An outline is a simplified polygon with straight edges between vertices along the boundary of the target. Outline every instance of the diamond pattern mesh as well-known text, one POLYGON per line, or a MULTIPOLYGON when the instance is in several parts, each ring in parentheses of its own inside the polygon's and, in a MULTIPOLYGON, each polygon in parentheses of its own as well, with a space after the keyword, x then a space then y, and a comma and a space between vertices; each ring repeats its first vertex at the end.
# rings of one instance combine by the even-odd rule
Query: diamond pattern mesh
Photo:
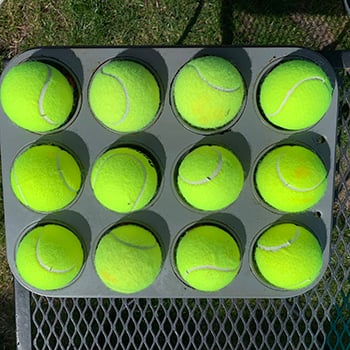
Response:
MULTIPOLYGON (((350 71, 342 71, 338 73, 341 90, 337 153, 336 190, 334 204, 334 226, 331 245, 332 252, 329 267, 322 281, 312 290, 301 296, 282 300, 248 299, 112 299, 49 298, 30 293, 28 309, 23 310, 17 309, 17 315, 30 312, 31 326, 28 342, 24 342, 22 337, 21 349, 53 350, 58 349, 223 349, 335 349, 348 350, 350 342, 350 274, 350 146, 350 71)), ((21 324, 17 324, 17 334, 22 330, 21 324)))

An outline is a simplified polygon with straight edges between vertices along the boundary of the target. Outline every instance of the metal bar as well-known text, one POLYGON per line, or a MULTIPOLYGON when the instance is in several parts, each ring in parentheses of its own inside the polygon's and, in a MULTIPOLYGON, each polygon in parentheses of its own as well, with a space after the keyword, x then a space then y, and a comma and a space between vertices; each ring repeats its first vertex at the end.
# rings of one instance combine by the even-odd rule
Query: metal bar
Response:
POLYGON ((30 297, 30 292, 27 290, 15 280, 14 286, 15 294, 16 324, 16 328, 17 350, 31 350, 32 339, 31 338, 31 320, 30 297))

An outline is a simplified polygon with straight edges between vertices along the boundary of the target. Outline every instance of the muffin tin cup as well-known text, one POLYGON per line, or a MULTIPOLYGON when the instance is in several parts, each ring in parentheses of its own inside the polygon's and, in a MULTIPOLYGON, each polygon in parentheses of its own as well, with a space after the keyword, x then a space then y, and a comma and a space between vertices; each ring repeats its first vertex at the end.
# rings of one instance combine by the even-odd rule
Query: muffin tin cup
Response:
MULTIPOLYGON (((323 224, 314 213, 305 213, 302 215, 290 215, 280 218, 279 220, 264 228, 258 233, 254 239, 250 249, 249 255, 250 265, 252 268, 252 272, 258 280, 268 288, 274 289, 276 291, 286 290, 275 286, 271 284, 263 277, 258 268, 256 264, 254 256, 257 245, 257 241, 265 231, 274 226, 280 224, 287 223, 291 223, 305 228, 312 233, 317 240, 320 245, 322 253, 326 249, 327 243, 327 234, 325 226, 323 224)), ((326 268, 324 258, 323 260, 323 264, 321 268, 319 276, 316 277, 314 282, 311 285, 317 284, 321 278, 326 268)), ((308 290, 311 286, 306 286, 300 290, 304 291, 308 290)), ((307 264, 307 260, 305 263, 307 264)))
MULTIPOLYGON (((222 132, 233 127, 239 120, 244 110, 246 105, 246 101, 247 93, 246 83, 243 76, 243 86, 244 94, 241 106, 237 112, 232 119, 226 124, 215 129, 211 128, 207 129, 205 128, 201 128, 194 126, 189 123, 183 118, 179 112, 176 107, 173 91, 174 87, 174 82, 175 84, 177 74, 180 72, 183 67, 187 62, 185 62, 183 66, 179 67, 179 69, 176 74, 171 83, 169 95, 170 105, 174 114, 178 121, 182 126, 188 130, 201 135, 211 135, 222 132)), ((228 60, 233 66, 239 70, 236 66, 233 61, 228 59, 228 60)), ((199 56, 192 58, 198 58, 199 56)))
MULTIPOLYGON (((48 211, 41 211, 35 210, 28 205, 21 203, 24 207, 37 213, 40 213, 46 215, 58 211, 62 211, 68 209, 74 202, 78 200, 81 192, 86 180, 85 168, 82 163, 81 160, 73 150, 68 146, 68 142, 64 143, 61 142, 54 137, 50 138, 42 137, 34 142, 26 145, 18 151, 18 153, 13 160, 13 163, 11 164, 10 173, 15 164, 15 160, 24 153, 33 147, 49 145, 50 146, 55 146, 66 152, 74 158, 77 163, 81 173, 81 185, 74 198, 66 205, 63 208, 52 211, 46 212, 48 211)), ((8 181, 11 187, 11 180, 8 181)))
POLYGON ((286 62, 293 60, 299 60, 308 59, 317 65, 324 70, 330 79, 332 86, 334 86, 334 82, 331 78, 332 75, 327 66, 321 60, 317 60, 313 58, 302 55, 297 52, 296 53, 283 57, 274 58, 261 72, 258 79, 259 83, 255 85, 254 94, 254 103, 257 115, 259 115, 263 123, 267 126, 278 130, 282 133, 288 134, 292 134, 296 132, 301 132, 306 131, 313 128, 318 122, 315 123, 315 124, 297 131, 283 128, 279 126, 275 125, 268 120, 264 114, 259 102, 259 95, 261 87, 262 82, 271 71, 279 65, 286 62))
MULTIPOLYGON (((81 97, 82 95, 81 86, 77 77, 74 73, 72 69, 61 60, 58 57, 56 58, 49 55, 47 56, 43 55, 39 57, 35 57, 29 56, 30 57, 20 55, 20 58, 16 65, 30 61, 38 61, 49 65, 57 69, 61 73, 65 76, 73 90, 73 104, 72 109, 69 115, 64 123, 57 128, 46 132, 32 131, 27 131, 39 135, 47 135, 67 129, 74 121, 79 114, 82 103, 81 97)), ((12 60, 8 66, 12 67, 12 60)))
MULTIPOLYGON (((138 134, 131 134, 120 137, 117 142, 114 143, 102 151, 97 157, 94 161, 95 162, 107 152, 115 149, 125 147, 133 149, 140 152, 147 157, 149 162, 151 162, 155 169, 157 174, 158 180, 156 191, 154 195, 146 205, 141 209, 144 210, 150 208, 160 195, 163 185, 163 177, 165 165, 165 153, 163 148, 156 138, 149 134, 143 133, 138 134)), ((91 175, 88 180, 91 188, 91 175)), ((122 214, 129 214, 127 213, 119 213, 122 214)), ((102 203, 100 205, 104 206, 102 203)))
POLYGON ((220 210, 207 211, 191 206, 182 195, 178 187, 178 180, 179 168, 185 157, 197 148, 204 146, 221 146, 233 153, 233 154, 239 161, 242 167, 244 174, 244 178, 246 181, 251 161, 248 142, 242 135, 228 130, 224 135, 208 135, 202 138, 198 143, 189 145, 186 149, 182 150, 174 162, 172 171, 173 177, 172 185, 174 194, 183 205, 189 210, 195 211, 202 214, 207 215, 214 212, 224 211, 234 203, 234 202, 220 210))
MULTIPOLYGON (((190 230, 196 227, 205 226, 207 225, 214 226, 221 229, 230 235, 233 239, 237 245, 240 253, 240 258, 242 258, 244 244, 246 237, 241 233, 245 230, 240 229, 241 236, 238 235, 233 231, 232 226, 241 226, 238 223, 237 219, 229 215, 214 215, 216 214, 205 217, 197 222, 191 223, 187 226, 174 237, 173 243, 171 249, 171 257, 170 257, 173 270, 179 281, 189 288, 196 290, 196 289, 190 286, 182 277, 177 267, 176 260, 176 251, 179 244, 181 240, 186 234, 190 230), (231 223, 235 223, 234 225, 231 223)), ((241 266, 240 262, 237 275, 234 277, 233 281, 240 272, 241 266)), ((226 285, 223 289, 228 287, 226 285)))
POLYGON ((128 297, 181 298, 185 297, 272 298, 284 298, 298 295, 315 286, 325 271, 329 260, 334 185, 335 151, 338 104, 338 89, 335 75, 331 66, 321 54, 306 49, 289 47, 252 48, 204 47, 169 48, 145 47, 126 48, 122 47, 95 48, 45 47, 32 49, 17 56, 9 62, 0 78, 0 84, 7 71, 13 66, 27 59, 50 60, 61 63, 76 77, 80 104, 70 122, 56 131, 41 135, 21 129, 11 122, 0 108, 3 187, 7 252, 10 268, 22 284, 15 266, 15 252, 19 239, 27 228, 41 222, 55 221, 71 227, 83 239, 86 250, 85 264, 78 278, 65 288, 53 291, 41 291, 24 284, 29 289, 38 294, 61 297, 128 297), (179 123, 171 105, 171 84, 179 69, 189 60, 202 55, 216 55, 230 60, 242 74, 246 87, 246 93, 244 106, 236 123, 209 136, 204 132, 190 130, 179 123), (93 116, 88 104, 88 89, 91 78, 98 67, 111 59, 124 57, 142 62, 156 71, 160 86, 164 86, 162 106, 157 120, 141 132, 128 134, 119 134, 104 127, 93 116), (327 113, 317 124, 306 130, 295 132, 281 130, 270 125, 260 114, 256 99, 256 94, 260 81, 267 69, 280 61, 291 57, 304 58, 314 61, 326 71, 334 88, 332 103, 327 113), (254 188, 254 166, 265 150, 281 143, 300 143, 314 150, 325 163, 328 171, 328 186, 324 197, 308 211, 300 214, 289 214, 276 212, 264 206, 256 196, 254 188), (82 166, 85 181, 76 200, 67 209, 49 214, 37 213, 23 206, 15 197, 10 187, 10 172, 14 159, 20 150, 32 144, 44 141, 66 145, 77 157, 82 166), (300 290, 279 290, 263 283, 254 271, 252 252, 257 236, 264 228, 281 221, 297 222, 308 227, 317 235, 322 236, 323 267, 318 280, 308 287, 300 290), (93 263, 94 251, 103 232, 118 222, 134 222, 143 225, 156 233, 164 251, 162 270, 153 284, 140 292, 132 294, 122 294, 114 292, 105 287, 97 275, 93 263), (231 148, 242 163, 246 176, 242 192, 233 204, 218 212, 204 212, 193 210, 182 203, 174 192, 174 171, 176 162, 185 151, 196 145, 212 143, 231 146, 231 148), (119 214, 102 207, 94 197, 90 182, 91 167, 99 155, 116 144, 139 145, 149 150, 159 163, 162 174, 158 194, 146 209, 127 214, 119 214), (241 266, 238 275, 228 286, 217 292, 201 292, 188 287, 177 277, 171 262, 177 237, 188 225, 204 221, 209 218, 227 226, 241 244, 241 266))
POLYGON ((25 281, 18 272, 17 267, 13 269, 13 273, 16 279, 26 288, 33 291, 38 294, 45 294, 54 292, 58 292, 63 289, 70 288, 68 287, 76 282, 80 277, 83 274, 86 260, 89 254, 91 238, 91 233, 87 230, 81 229, 88 224, 80 215, 66 211, 62 211, 57 215, 56 213, 50 214, 46 216, 38 222, 34 222, 23 230, 18 237, 17 241, 15 243, 15 247, 12 258, 15 264, 17 250, 23 238, 32 230, 38 227, 50 224, 60 225, 71 231, 78 239, 80 241, 83 252, 83 263, 80 270, 74 278, 65 287, 47 291, 42 290, 32 286, 25 281))
MULTIPOLYGON (((108 234, 114 229, 122 226, 131 225, 135 225, 145 229, 151 233, 156 240, 159 245, 162 261, 161 266, 161 270, 164 264, 164 260, 168 253, 169 249, 169 234, 168 229, 164 220, 156 215, 150 212, 144 212, 147 216, 147 221, 152 217, 152 226, 141 216, 137 215, 128 215, 124 217, 118 222, 114 224, 110 225, 102 230, 98 236, 98 239, 92 251, 92 258, 94 262, 96 255, 96 251, 102 238, 108 234), (161 230, 162 235, 159 234, 158 230, 161 230)), ((96 268, 94 264, 94 271, 96 275, 97 273, 96 268)), ((121 293, 126 296, 129 294, 121 293)), ((155 280, 156 281, 159 275, 158 275, 155 280)), ((105 284, 104 286, 109 289, 105 284)), ((143 291, 137 292, 139 293, 143 291)))
MULTIPOLYGON (((138 131, 138 132, 146 130, 150 127, 157 122, 162 113, 163 107, 163 103, 165 95, 164 81, 160 78, 158 73, 151 64, 150 60, 147 62, 138 57, 121 54, 111 58, 100 64, 95 70, 92 76, 90 77, 88 86, 87 99, 89 94, 90 85, 94 77, 99 71, 103 69, 104 66, 110 63, 115 61, 122 60, 129 61, 137 63, 141 65, 145 68, 152 74, 155 79, 159 89, 160 103, 157 111, 152 121, 147 125, 138 131)), ((127 135, 131 132, 124 132, 115 130, 111 128, 106 125, 101 121, 92 113, 96 119, 97 122, 103 127, 112 132, 122 135, 127 135)), ((89 101, 86 102, 89 104, 90 109, 91 109, 89 101)))
POLYGON ((270 205, 264 201, 257 188, 256 183, 256 172, 258 168, 260 161, 272 151, 277 148, 284 146, 300 146, 305 148, 315 153, 320 159, 325 167, 327 174, 327 181, 329 181, 329 173, 330 165, 329 161, 330 151, 328 147, 328 144, 324 142, 322 136, 309 132, 296 136, 304 136, 302 137, 295 137, 295 135, 289 137, 275 144, 268 146, 268 148, 262 151, 258 157, 256 158, 252 168, 253 173, 251 179, 251 183, 250 185, 257 201, 268 210, 280 215, 287 214, 288 212, 278 209, 270 205), (309 142, 305 142, 305 136, 307 137, 309 142))

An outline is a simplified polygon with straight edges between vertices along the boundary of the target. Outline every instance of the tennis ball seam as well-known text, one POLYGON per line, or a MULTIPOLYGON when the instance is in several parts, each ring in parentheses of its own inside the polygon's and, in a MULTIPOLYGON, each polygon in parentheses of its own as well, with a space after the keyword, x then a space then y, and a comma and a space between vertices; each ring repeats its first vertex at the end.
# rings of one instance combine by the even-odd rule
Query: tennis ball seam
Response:
POLYGON ((127 153, 118 153, 116 154, 112 154, 107 157, 100 165, 98 169, 95 174, 94 178, 92 181, 92 186, 94 189, 98 175, 102 168, 105 163, 113 157, 118 156, 127 156, 132 158, 140 165, 144 175, 144 181, 141 190, 132 207, 130 211, 133 211, 136 207, 141 199, 145 191, 147 182, 147 172, 144 166, 140 160, 135 156, 131 154, 127 153))
POLYGON ((144 246, 133 244, 129 242, 123 240, 118 237, 113 233, 112 236, 117 242, 125 245, 129 247, 141 250, 147 250, 155 248, 157 245, 157 243, 155 243, 151 246, 144 246))
POLYGON ((293 289, 295 288, 300 289, 298 288, 303 288, 305 283, 307 282, 311 282, 313 281, 315 276, 312 277, 314 278, 307 278, 301 282, 300 282, 296 284, 290 284, 289 283, 288 288, 293 288, 293 289))
POLYGON ((76 189, 71 186, 70 186, 65 177, 62 168, 61 170, 60 155, 61 150, 58 150, 57 154, 56 155, 56 167, 59 173, 60 177, 62 180, 67 189, 71 191, 72 192, 76 193, 77 192, 79 188, 77 189, 76 189))
POLYGON ((39 109, 40 116, 47 122, 52 125, 58 125, 61 123, 57 122, 56 122, 49 118, 45 113, 43 105, 45 96, 49 86, 50 81, 52 77, 52 71, 50 66, 48 65, 46 65, 48 72, 46 80, 40 93, 40 96, 38 101, 39 109))
POLYGON ((275 112, 266 114, 267 117, 273 117, 279 114, 282 110, 288 101, 288 100, 297 88, 304 83, 308 81, 316 80, 320 81, 326 86, 325 84, 326 82, 324 78, 317 76, 311 76, 313 77, 309 77, 305 78, 298 82, 294 84, 290 90, 289 89, 285 97, 278 108, 275 112))
POLYGON ((115 126, 116 126, 124 122, 128 115, 130 110, 130 102, 129 95, 127 91, 126 87, 124 83, 119 77, 107 72, 103 71, 103 69, 101 69, 101 74, 113 78, 111 79, 115 79, 121 86, 123 90, 125 96, 126 102, 126 106, 124 114, 122 117, 122 118, 115 122, 111 123, 108 124, 115 126))
POLYGON ((286 242, 278 246, 265 246, 260 243, 258 243, 258 248, 259 248, 265 251, 272 252, 277 252, 281 249, 286 248, 290 246, 294 243, 296 242, 296 241, 300 236, 300 232, 301 232, 299 227, 296 227, 296 232, 294 236, 286 242))
POLYGON ((226 92, 231 93, 236 91, 239 90, 240 86, 232 88, 226 88, 218 86, 208 81, 202 74, 198 67, 193 64, 189 63, 188 66, 189 67, 195 69, 196 72, 201 80, 205 83, 210 87, 221 92, 226 92))
POLYGON ((30 206, 28 201, 19 183, 16 170, 16 164, 14 164, 12 172, 15 180, 16 186, 22 198, 23 203, 27 206, 30 206))
POLYGON ((185 277, 187 277, 190 273, 201 270, 212 270, 222 272, 233 272, 237 271, 238 267, 234 268, 223 268, 211 265, 204 265, 202 266, 198 266, 190 268, 185 271, 185 277))
POLYGON ((312 187, 307 188, 303 189, 296 187, 287 182, 284 178, 280 167, 280 163, 283 156, 283 153, 282 153, 277 160, 276 165, 276 169, 278 177, 284 186, 292 190, 297 192, 304 193, 315 190, 316 189, 325 181, 326 177, 325 175, 319 182, 320 183, 318 183, 312 187))
POLYGON ((192 181, 187 179, 179 173, 180 179, 186 183, 192 185, 201 185, 209 182, 215 179, 219 174, 222 168, 223 163, 222 154, 222 153, 214 149, 213 150, 218 156, 218 164, 212 174, 200 180, 196 181, 192 181))
POLYGON ((49 272, 51 272, 61 274, 68 272, 74 269, 76 265, 77 264, 74 264, 70 267, 66 269, 55 269, 45 264, 43 260, 41 259, 39 251, 39 246, 40 240, 43 234, 43 231, 41 231, 37 240, 35 248, 36 257, 39 264, 42 268, 49 272))

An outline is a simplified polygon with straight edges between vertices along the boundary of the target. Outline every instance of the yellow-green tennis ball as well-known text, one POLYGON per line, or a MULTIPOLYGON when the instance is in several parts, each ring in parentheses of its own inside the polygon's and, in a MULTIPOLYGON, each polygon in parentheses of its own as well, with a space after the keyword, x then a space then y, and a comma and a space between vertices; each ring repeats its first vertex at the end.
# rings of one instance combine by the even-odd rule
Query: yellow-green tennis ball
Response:
POLYGON ((74 100, 72 87, 66 78, 59 70, 48 64, 37 61, 27 61, 11 68, 4 77, 0 89, 0 98, 3 110, 12 122, 24 129, 34 132, 47 132, 58 128, 66 122, 72 111, 74 100))
POLYGON ((264 232, 257 242, 254 254, 255 261, 259 272, 265 280, 274 286, 285 289, 294 290, 306 287, 314 282, 319 275, 323 264, 321 247, 313 233, 301 226, 289 223, 284 223, 273 226, 264 232))
POLYGON ((124 213, 135 211, 143 208, 150 203, 157 191, 158 185, 158 174, 153 161, 145 154, 138 150, 127 147, 119 147, 107 151, 102 156, 98 158, 93 167, 91 175, 91 186, 97 200, 105 207, 115 212, 124 213))
POLYGON ((244 181, 244 172, 241 164, 237 157, 229 150, 221 146, 211 145, 204 145, 196 148, 186 155, 179 165, 176 180, 179 193, 188 204, 195 208, 200 210, 211 211, 220 210, 232 204, 238 197, 243 187, 244 181))
POLYGON ((16 158, 11 170, 10 176, 12 189, 15 195, 20 202, 34 211, 43 212, 49 212, 59 210, 70 204, 76 197, 82 183, 82 177, 80 168, 77 162, 71 154, 57 146, 53 145, 37 145, 29 148, 22 153, 16 158))
POLYGON ((90 107, 93 113, 98 120, 107 127, 118 132, 135 132, 145 128, 154 120, 158 113, 160 105, 160 91, 159 86, 153 74, 141 64, 130 60, 114 60, 100 68, 93 77, 89 89, 89 99, 90 107))
POLYGON ((258 164, 255 176, 256 186, 260 195, 265 202, 276 209, 287 212, 299 212, 307 210, 319 202, 324 195, 327 188, 327 171, 321 159, 312 151, 304 147, 295 145, 284 145, 276 148, 267 153, 258 164))
POLYGON ((238 245, 232 236, 224 230, 214 225, 206 224, 207 225, 197 226, 189 229, 180 240, 177 247, 175 256, 176 266, 181 277, 185 282, 193 288, 202 291, 210 292, 217 291, 229 285, 236 276, 240 267, 240 253, 238 245))
POLYGON ((234 65, 225 59, 214 56, 207 56, 196 58, 190 61, 182 67, 176 76, 173 86, 173 98, 177 112, 185 122, 196 128, 203 129, 215 129, 220 128, 230 123, 237 115, 242 105, 244 97, 244 83, 241 75, 234 65))
POLYGON ((333 89, 327 74, 323 71, 321 67, 314 63, 306 60, 297 59, 285 62, 278 65, 266 76, 262 83, 259 98, 260 105, 264 115, 269 122, 281 128, 289 130, 300 130, 310 127, 315 124, 322 118, 329 108, 332 98, 333 89))
POLYGON ((63 288, 72 282, 76 277, 80 271, 84 260, 84 252, 80 241, 73 232, 62 226, 55 224, 47 224, 42 226, 37 226, 26 234, 19 244, 16 254, 16 264, 18 272, 24 281, 33 287, 44 290, 53 290, 63 288))
POLYGON ((103 283, 109 288, 114 291, 127 294, 138 292, 153 284, 161 269, 162 261, 162 253, 158 242, 152 233, 148 230, 138 225, 132 224, 126 224, 115 227, 101 238, 95 253, 94 264, 98 275, 103 283))

